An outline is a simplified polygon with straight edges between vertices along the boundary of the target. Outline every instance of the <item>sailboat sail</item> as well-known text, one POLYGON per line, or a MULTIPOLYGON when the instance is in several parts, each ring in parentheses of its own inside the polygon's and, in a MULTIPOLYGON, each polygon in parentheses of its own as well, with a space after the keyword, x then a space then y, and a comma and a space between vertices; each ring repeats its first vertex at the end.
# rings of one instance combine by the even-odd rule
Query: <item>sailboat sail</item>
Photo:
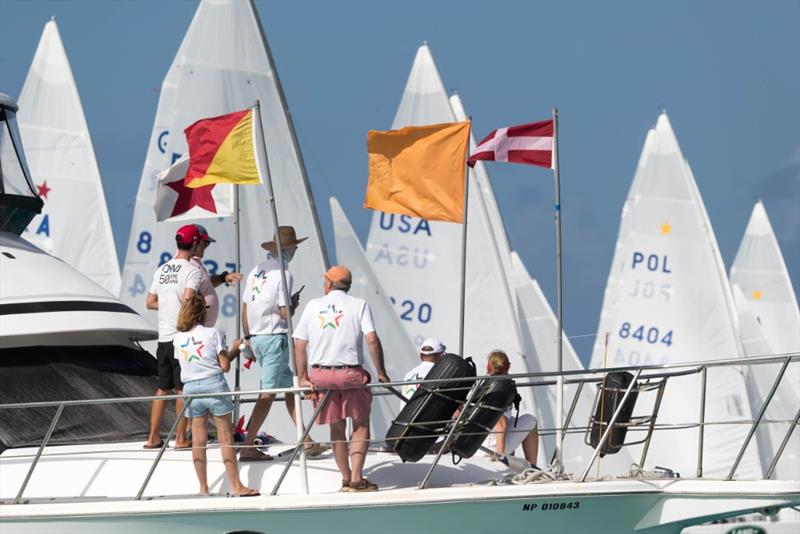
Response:
POLYGON ((114 295, 118 295, 120 284, 119 265, 100 175, 79 95, 55 19, 50 21, 45 26, 19 99, 20 110, 17 116, 30 170, 44 204, 42 212, 34 218, 23 234, 24 238, 72 266, 114 295))
MULTIPOLYGON (((412 344, 389 299, 371 268, 363 249, 350 223, 336 198, 332 197, 330 201, 336 248, 337 263, 348 266, 353 274, 353 282, 349 294, 367 301, 372 311, 376 328, 384 349, 386 372, 392 380, 401 380, 407 372, 419 363, 418 352, 412 344)), ((371 421, 373 436, 379 438, 384 435, 402 406, 402 401, 393 395, 383 395, 374 397, 371 421)), ((368 352, 364 346, 364 362, 376 377, 368 352)))
MULTIPOLYGON (((322 294, 321 279, 327 260, 314 205, 276 71, 253 2, 204 0, 200 4, 164 81, 138 193, 126 259, 121 296, 124 301, 155 323, 156 313, 145 310, 144 303, 154 269, 171 257, 175 250, 174 233, 185 222, 156 224, 154 209, 156 194, 155 176, 178 159, 187 151, 183 130, 196 120, 247 108, 257 100, 261 102, 261 114, 280 225, 294 225, 298 236, 309 238, 298 249, 290 267, 297 287, 307 286, 303 294, 304 301, 322 294)), ((260 243, 271 240, 274 231, 267 203, 266 186, 240 186, 240 215, 241 269, 246 271, 264 259, 260 243)), ((236 230, 231 219, 204 219, 202 223, 217 241, 207 251, 203 263, 211 274, 236 270, 235 257, 236 230)), ((231 336, 236 332, 236 287, 217 287, 221 302, 218 326, 231 336)), ((283 410, 272 410, 268 431, 283 439, 294 439, 294 431, 283 410), (274 425, 274 417, 285 417, 285 424, 274 425)), ((259 372, 252 370, 242 372, 242 389, 258 389, 259 372)))
MULTIPOLYGON (((763 204, 759 201, 755 205, 730 273, 730 278, 739 315, 741 337, 747 357, 800 352, 800 314, 792 285, 779 247, 763 204)), ((800 364, 790 363, 766 414, 767 419, 783 421, 792 419, 800 402, 800 364)), ((751 397, 751 405, 754 410, 758 409, 772 386, 780 364, 750 366, 752 384, 756 392, 751 397)), ((776 479, 795 479, 800 477, 800 437, 795 431, 776 468, 776 479)), ((779 445, 787 428, 786 423, 768 423, 760 429, 759 438, 764 440, 763 434, 768 434, 769 443, 775 448, 779 445)))
MULTIPOLYGON (((367 247, 367 254, 374 270, 388 292, 407 331, 417 347, 425 337, 440 337, 452 351, 458 344, 461 226, 375 212, 371 225, 367 247)), ((510 358, 512 372, 528 372, 527 351, 523 345, 512 299, 506 280, 501 252, 494 237, 492 225, 474 173, 470 172, 466 283, 465 355, 473 357, 481 368, 490 350, 505 350, 510 358)), ((424 45, 419 48, 393 125, 394 129, 409 125, 420 125, 457 120, 428 47, 424 45)), ((523 391, 523 409, 532 412, 536 409, 530 389, 523 391)))
MULTIPOLYGON (((730 271, 730 280, 741 288, 761 327, 768 342, 776 353, 800 353, 800 311, 784 260, 763 204, 759 201, 755 205, 738 251, 730 271)), ((800 378, 794 382, 800 384, 800 378)))
MULTIPOLYGON (((662 113, 646 140, 631 188, 623 209, 619 234, 605 295, 591 367, 675 363, 737 357, 742 355, 731 293, 713 233, 690 168, 684 159, 666 114, 662 113), (603 335, 610 333, 608 361, 604 358, 603 335)), ((736 369, 714 369, 709 370, 705 417, 707 423, 727 423, 749 419, 751 414, 744 381, 736 369)), ((692 428, 667 430, 651 444, 647 463, 669 467, 680 472, 695 472, 698 430, 692 428)), ((704 475, 725 476, 747 433, 745 424, 709 424, 705 430, 704 475)), ((700 395, 699 376, 669 379, 657 422, 664 424, 696 422, 699 414, 700 395)), ((760 477, 761 469, 756 443, 749 447, 737 472, 738 478, 760 477)), ((648 407, 649 397, 639 397, 640 408, 648 407)))

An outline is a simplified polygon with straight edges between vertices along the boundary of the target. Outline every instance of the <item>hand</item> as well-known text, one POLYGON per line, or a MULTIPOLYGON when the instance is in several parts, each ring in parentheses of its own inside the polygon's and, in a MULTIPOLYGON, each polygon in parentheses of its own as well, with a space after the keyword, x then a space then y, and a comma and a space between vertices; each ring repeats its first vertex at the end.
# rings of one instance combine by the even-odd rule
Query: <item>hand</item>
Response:
POLYGON ((378 372, 378 382, 381 383, 387 383, 391 381, 385 371, 380 371, 382 372, 378 372))
POLYGON ((226 285, 241 281, 243 279, 243 275, 241 273, 237 272, 232 272, 234 273, 228 273, 225 277, 224 282, 226 285))
POLYGON ((316 391, 313 383, 306 377, 302 378, 302 376, 299 380, 299 386, 302 388, 307 388, 309 391, 304 392, 304 397, 306 400, 310 400, 314 398, 314 392, 316 391))
POLYGON ((299 293, 296 293, 291 296, 291 306, 293 309, 298 307, 300 298, 299 293))

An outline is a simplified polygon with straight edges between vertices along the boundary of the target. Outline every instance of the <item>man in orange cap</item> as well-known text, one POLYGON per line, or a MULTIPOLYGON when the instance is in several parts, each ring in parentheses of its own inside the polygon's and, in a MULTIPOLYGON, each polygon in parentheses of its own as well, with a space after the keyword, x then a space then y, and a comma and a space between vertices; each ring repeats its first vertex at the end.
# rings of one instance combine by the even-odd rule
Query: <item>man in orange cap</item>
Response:
MULTIPOLYGON (((330 390, 330 396, 317 417, 320 424, 329 424, 335 459, 343 478, 342 491, 352 492, 375 491, 379 488, 362 476, 363 467, 369 442, 369 421, 372 395, 370 389, 363 387, 371 381, 370 375, 362 366, 362 337, 365 336, 380 382, 389 382, 384 365, 382 346, 375 330, 370 307, 364 300, 347 295, 352 283, 352 275, 346 266, 333 266, 326 272, 324 280, 324 297, 311 300, 307 305, 293 334, 300 386, 330 390), (352 433, 349 448, 346 433, 346 420, 349 416, 352 421, 352 433)), ((314 391, 312 395, 316 407, 325 394, 314 391)))

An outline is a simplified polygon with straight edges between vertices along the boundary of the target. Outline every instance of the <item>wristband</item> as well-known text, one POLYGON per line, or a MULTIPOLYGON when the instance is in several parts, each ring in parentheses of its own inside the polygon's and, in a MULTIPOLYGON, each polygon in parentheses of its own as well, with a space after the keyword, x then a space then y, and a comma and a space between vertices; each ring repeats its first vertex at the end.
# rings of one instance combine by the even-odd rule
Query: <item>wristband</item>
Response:
POLYGON ((224 271, 218 276, 221 276, 222 283, 224 283, 226 287, 229 287, 229 285, 226 280, 227 276, 229 273, 228 271, 224 271))

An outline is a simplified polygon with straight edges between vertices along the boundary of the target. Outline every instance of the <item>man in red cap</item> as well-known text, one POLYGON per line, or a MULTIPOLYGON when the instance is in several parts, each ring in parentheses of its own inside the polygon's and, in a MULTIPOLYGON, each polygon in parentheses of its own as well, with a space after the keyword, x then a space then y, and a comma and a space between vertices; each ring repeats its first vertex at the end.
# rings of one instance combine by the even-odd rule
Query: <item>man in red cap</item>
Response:
MULTIPOLYGON (((174 389, 179 395, 182 391, 180 363, 174 358, 173 340, 177 332, 176 325, 179 311, 184 300, 191 298, 198 290, 203 279, 201 270, 189 261, 204 245, 197 225, 189 224, 179 228, 175 237, 178 251, 175 256, 156 270, 146 301, 146 308, 158 311, 158 328, 159 334, 157 352, 158 378, 156 396, 170 395, 174 389)), ((159 432, 160 422, 165 409, 165 400, 157 400, 152 402, 149 437, 144 449, 160 448, 163 444, 159 432)), ((189 447, 190 443, 186 438, 186 419, 182 417, 177 426, 175 446, 178 448, 189 447)), ((180 413, 184 402, 179 399, 176 403, 176 413, 180 413)))
MULTIPOLYGON (((380 382, 388 382, 380 340, 375 330, 370 307, 364 300, 347 295, 352 283, 352 275, 346 266, 334 266, 326 272, 324 282, 324 297, 311 300, 306 306, 294 332, 298 377, 301 386, 331 391, 328 399, 318 415, 318 423, 330 425, 331 440, 337 465, 342 475, 342 491, 354 492, 375 491, 379 488, 362 476, 363 467, 370 437, 369 424, 372 394, 370 389, 364 387, 372 378, 362 366, 362 336, 365 336, 380 382), (346 420, 349 416, 352 421, 352 433, 349 448, 346 433, 346 420)), ((314 391, 313 395, 315 406, 322 400, 324 393, 314 391)))
POLYGON ((241 273, 224 271, 220 273, 211 275, 208 271, 203 263, 203 257, 210 244, 216 242, 209 234, 205 227, 199 224, 193 225, 198 229, 199 235, 199 245, 195 248, 194 253, 190 261, 201 270, 202 278, 198 291, 203 297, 206 302, 207 310, 206 319, 204 326, 209 327, 213 327, 216 323, 219 313, 219 299, 215 288, 224 283, 226 286, 242 280, 243 276, 241 273))

